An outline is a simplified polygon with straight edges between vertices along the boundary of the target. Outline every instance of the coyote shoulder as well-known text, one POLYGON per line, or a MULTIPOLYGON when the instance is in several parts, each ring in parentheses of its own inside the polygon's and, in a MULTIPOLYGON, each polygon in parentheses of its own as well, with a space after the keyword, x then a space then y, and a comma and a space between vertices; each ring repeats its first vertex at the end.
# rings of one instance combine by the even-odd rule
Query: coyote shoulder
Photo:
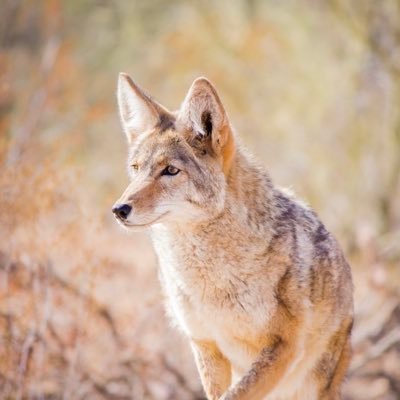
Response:
POLYGON ((166 297, 168 310, 190 341, 202 383, 208 399, 239 400, 275 399, 286 400, 341 399, 341 387, 350 359, 350 336, 353 318, 352 287, 351 271, 336 241, 311 209, 289 194, 273 185, 267 172, 244 150, 234 132, 215 88, 204 78, 196 78, 178 112, 171 112, 149 97, 125 74, 120 74, 118 88, 118 101, 122 125, 128 139, 130 184, 112 209, 117 219, 127 229, 150 228, 161 271, 160 275, 166 297))

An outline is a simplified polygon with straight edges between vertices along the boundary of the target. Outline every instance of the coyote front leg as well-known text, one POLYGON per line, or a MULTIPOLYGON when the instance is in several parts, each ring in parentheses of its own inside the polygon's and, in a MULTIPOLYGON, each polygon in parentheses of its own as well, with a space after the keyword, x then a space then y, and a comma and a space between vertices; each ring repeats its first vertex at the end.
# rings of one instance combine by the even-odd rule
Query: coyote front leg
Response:
POLYGON ((192 347, 195 357, 196 363, 206 395, 209 400, 218 400, 227 389, 231 382, 231 366, 229 362, 219 350, 214 342, 204 341, 192 341, 192 347))
POLYGON ((219 400, 262 400, 270 393, 283 377, 295 355, 295 343, 278 337, 274 343, 264 348, 258 356, 251 368, 241 379, 238 383, 228 390, 219 400))

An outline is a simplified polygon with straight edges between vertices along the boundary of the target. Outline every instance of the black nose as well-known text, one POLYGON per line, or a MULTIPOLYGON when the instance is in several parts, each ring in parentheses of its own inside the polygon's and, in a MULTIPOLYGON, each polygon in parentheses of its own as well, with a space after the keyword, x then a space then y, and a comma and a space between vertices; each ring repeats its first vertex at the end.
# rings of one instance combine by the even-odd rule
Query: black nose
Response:
POLYGON ((132 209, 132 208, 130 205, 126 204, 117 204, 112 208, 112 212, 121 219, 125 220, 128 216, 132 209))

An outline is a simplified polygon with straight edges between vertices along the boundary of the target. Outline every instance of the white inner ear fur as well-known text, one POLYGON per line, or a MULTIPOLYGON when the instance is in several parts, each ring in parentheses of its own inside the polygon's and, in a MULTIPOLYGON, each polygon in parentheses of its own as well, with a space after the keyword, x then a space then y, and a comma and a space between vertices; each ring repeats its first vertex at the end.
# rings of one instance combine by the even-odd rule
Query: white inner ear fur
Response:
POLYGON ((159 120, 159 116, 155 106, 152 104, 151 100, 146 97, 139 87, 137 87, 128 75, 121 73, 119 77, 117 96, 120 115, 123 128, 130 142, 134 137, 149 130, 154 128, 157 124, 159 120))

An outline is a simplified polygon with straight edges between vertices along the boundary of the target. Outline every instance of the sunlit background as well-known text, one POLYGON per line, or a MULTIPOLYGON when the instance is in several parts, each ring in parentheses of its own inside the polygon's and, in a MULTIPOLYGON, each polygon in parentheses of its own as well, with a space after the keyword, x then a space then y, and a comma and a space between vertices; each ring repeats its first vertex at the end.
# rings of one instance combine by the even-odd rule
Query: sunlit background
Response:
POLYGON ((157 262, 146 234, 127 235, 115 223, 109 209, 127 184, 125 139, 120 129, 115 98, 116 81, 119 71, 128 72, 143 88, 170 109, 178 108, 194 78, 205 75, 215 84, 236 129, 246 146, 265 164, 276 184, 291 187, 317 211, 325 223, 339 240, 352 264, 355 282, 356 320, 353 336, 354 354, 344 391, 346 400, 400 399, 400 2, 395 0, 227 0, 221 1, 1 0, 0 11, 0 399, 200 400, 204 398, 188 344, 164 317, 162 296, 157 278, 157 262))

